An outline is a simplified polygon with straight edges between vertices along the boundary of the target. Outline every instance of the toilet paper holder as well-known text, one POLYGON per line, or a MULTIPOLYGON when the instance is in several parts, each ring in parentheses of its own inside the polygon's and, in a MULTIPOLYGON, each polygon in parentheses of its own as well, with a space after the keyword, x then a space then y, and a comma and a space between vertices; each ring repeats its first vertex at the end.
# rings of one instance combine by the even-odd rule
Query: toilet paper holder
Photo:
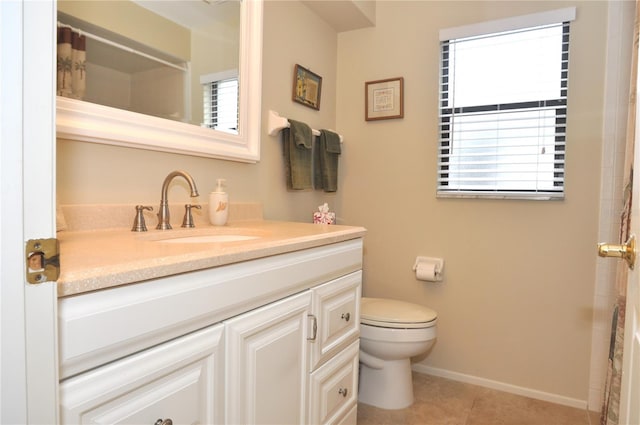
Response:
MULTIPOLYGON (((444 259, 440 258, 432 257, 418 256, 413 266, 413 270, 417 272, 420 264, 433 265, 434 272, 433 281, 442 281, 442 275, 444 264, 444 259)), ((431 278, 427 280, 432 280, 431 278)))

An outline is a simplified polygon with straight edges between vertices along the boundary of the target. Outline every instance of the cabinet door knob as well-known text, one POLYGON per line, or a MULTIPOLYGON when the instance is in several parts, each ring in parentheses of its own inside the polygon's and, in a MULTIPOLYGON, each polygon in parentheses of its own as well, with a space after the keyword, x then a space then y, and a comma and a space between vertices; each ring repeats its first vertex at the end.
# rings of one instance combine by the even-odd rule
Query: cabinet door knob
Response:
POLYGON ((345 320, 347 322, 349 322, 350 318, 350 314, 348 311, 347 313, 343 313, 341 316, 341 318, 345 320))
POLYGON ((173 425, 173 424, 172 420, 168 418, 169 419, 158 419, 155 423, 154 425, 173 425))
POLYGON ((309 315, 307 316, 312 322, 311 336, 306 338, 309 341, 315 341, 317 337, 318 326, 317 322, 317 318, 313 315, 309 315))
POLYGON ((340 388, 338 392, 341 395, 346 398, 348 393, 348 389, 346 388, 340 388))

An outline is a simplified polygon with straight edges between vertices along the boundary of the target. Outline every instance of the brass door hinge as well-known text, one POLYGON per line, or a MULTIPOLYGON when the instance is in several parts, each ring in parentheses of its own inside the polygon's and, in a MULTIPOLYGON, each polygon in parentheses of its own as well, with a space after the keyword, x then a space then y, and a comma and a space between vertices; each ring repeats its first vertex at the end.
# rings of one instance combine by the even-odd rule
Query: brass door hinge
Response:
POLYGON ((60 273, 59 244, 58 239, 53 238, 49 239, 42 239, 28 240, 25 247, 26 267, 26 272, 27 282, 31 284, 37 284, 49 281, 57 281, 60 273))

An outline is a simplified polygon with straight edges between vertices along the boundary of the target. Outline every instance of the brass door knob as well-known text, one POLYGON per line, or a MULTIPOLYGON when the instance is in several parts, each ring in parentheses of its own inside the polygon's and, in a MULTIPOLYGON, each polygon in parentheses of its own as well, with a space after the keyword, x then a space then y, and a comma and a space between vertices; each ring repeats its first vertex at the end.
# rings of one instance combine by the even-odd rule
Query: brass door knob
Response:
POLYGON ((602 257, 616 257, 623 258, 627 262, 629 269, 634 269, 636 254, 636 240, 635 235, 631 235, 629 239, 625 244, 619 245, 602 243, 598 244, 598 255, 602 257))

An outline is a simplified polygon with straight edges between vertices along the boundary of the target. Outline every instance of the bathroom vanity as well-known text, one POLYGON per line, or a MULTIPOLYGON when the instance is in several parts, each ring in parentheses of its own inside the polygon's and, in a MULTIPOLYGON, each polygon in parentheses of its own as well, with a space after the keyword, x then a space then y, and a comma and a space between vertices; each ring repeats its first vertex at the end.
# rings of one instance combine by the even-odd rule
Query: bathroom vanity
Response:
POLYGON ((363 228, 353 227, 259 221, 230 226, 138 233, 122 230, 108 230, 59 233, 63 271, 58 284, 58 314, 61 423, 141 423, 156 424, 185 423, 224 424, 276 423, 283 424, 356 424, 356 415, 363 228))

